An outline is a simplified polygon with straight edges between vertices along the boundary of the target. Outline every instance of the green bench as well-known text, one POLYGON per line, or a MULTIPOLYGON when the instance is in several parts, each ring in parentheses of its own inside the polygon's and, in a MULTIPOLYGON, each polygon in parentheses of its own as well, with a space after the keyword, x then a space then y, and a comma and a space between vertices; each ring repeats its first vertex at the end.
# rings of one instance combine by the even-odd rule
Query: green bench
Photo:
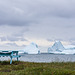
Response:
POLYGON ((18 55, 18 51, 0 51, 0 57, 3 56, 3 57, 6 56, 10 56, 11 60, 10 59, 10 64, 12 64, 12 58, 17 58, 17 60, 18 62, 18 57, 19 59, 20 55, 18 55))

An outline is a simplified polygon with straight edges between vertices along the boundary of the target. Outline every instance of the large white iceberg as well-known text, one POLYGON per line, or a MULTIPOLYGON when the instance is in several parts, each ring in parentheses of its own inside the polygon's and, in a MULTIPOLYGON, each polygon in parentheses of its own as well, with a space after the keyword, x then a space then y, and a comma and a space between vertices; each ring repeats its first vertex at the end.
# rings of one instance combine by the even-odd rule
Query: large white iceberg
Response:
POLYGON ((48 53, 58 53, 62 52, 65 48, 64 47, 60 41, 56 41, 53 45, 53 46, 48 48, 48 53))
POLYGON ((53 45, 53 46, 48 48, 48 53, 61 54, 75 54, 75 46, 71 45, 65 46, 64 47, 60 41, 56 41, 53 45))
POLYGON ((40 51, 38 48, 37 44, 36 44, 32 42, 31 44, 25 47, 24 52, 30 54, 38 54, 40 51))

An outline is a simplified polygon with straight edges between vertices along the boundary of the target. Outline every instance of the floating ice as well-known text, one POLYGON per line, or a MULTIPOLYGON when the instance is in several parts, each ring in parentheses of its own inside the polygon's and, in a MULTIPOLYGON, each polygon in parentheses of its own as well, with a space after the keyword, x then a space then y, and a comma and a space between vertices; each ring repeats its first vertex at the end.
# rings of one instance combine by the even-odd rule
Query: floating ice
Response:
POLYGON ((56 41, 53 45, 53 46, 48 48, 48 53, 61 54, 75 54, 75 46, 71 45, 67 46, 63 46, 61 42, 60 41, 56 41))
POLYGON ((38 54, 39 50, 37 44, 36 44, 32 42, 31 44, 25 47, 24 52, 30 54, 38 54))
POLYGON ((61 42, 60 41, 56 41, 53 45, 53 46, 48 48, 48 53, 61 52, 65 49, 61 42))

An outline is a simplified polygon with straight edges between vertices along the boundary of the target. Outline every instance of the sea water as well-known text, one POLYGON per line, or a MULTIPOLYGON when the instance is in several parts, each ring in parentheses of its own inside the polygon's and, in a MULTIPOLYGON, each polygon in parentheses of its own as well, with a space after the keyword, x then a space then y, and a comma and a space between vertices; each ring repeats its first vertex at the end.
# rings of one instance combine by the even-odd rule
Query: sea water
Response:
MULTIPOLYGON (((47 62, 45 63, 50 62, 75 62, 75 55, 67 54, 68 55, 56 54, 20 54, 21 56, 19 59, 19 61, 32 62, 47 62)), ((0 61, 9 60, 10 60, 10 57, 0 57, 0 61)), ((13 60, 16 60, 16 58, 14 59, 13 57, 13 60)))

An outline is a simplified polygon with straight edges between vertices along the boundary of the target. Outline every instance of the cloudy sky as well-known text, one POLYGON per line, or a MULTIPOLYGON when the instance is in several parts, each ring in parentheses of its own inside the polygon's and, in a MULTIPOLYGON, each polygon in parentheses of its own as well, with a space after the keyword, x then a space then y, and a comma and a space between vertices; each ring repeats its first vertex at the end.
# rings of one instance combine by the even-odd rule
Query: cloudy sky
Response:
POLYGON ((31 42, 35 42, 40 48, 41 46, 41 50, 43 50, 45 46, 46 48, 46 49, 53 44, 55 40, 59 40, 65 45, 70 45, 68 44, 75 45, 75 33, 74 35, 75 31, 75 0, 0 0, 0 49, 7 49, 7 47, 10 49, 9 47, 11 47, 12 50, 14 46, 15 49, 21 49, 25 47, 25 46, 30 44, 31 42))

